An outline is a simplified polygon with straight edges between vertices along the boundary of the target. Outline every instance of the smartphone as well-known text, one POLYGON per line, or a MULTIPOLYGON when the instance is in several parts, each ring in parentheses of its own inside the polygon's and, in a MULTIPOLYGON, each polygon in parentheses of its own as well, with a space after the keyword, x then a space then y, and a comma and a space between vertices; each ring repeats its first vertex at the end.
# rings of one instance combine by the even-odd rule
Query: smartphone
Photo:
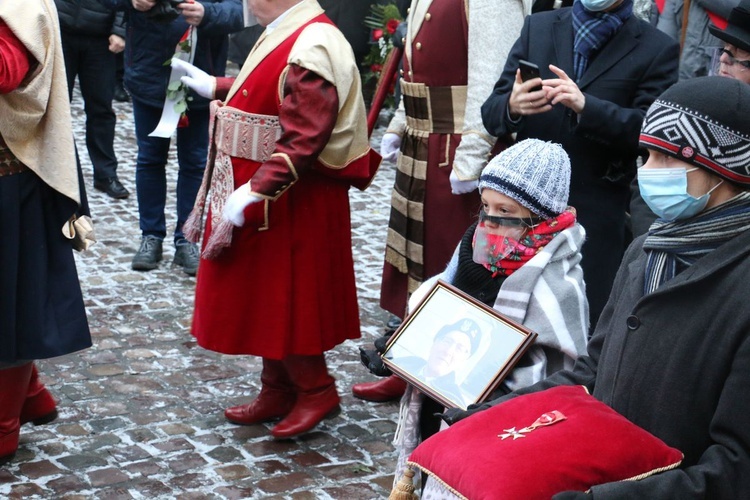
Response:
MULTIPOLYGON (((521 74, 522 81, 526 82, 535 78, 540 78, 540 71, 538 65, 524 60, 519 60, 519 66, 521 74)), ((532 91, 537 91, 542 89, 541 85, 537 86, 530 90, 532 91)))

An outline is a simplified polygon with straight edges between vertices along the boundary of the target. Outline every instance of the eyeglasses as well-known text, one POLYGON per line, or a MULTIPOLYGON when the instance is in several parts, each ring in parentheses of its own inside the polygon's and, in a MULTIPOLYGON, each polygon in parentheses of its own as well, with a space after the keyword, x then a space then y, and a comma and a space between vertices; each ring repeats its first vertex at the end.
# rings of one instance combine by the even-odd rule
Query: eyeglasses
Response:
POLYGON ((492 216, 486 213, 484 209, 480 209, 479 217, 481 222, 488 221, 497 225, 505 227, 529 229, 542 222, 543 222, 543 219, 536 217, 519 218, 517 217, 508 217, 492 216))
POLYGON ((742 66, 743 70, 750 70, 750 60, 740 60, 736 58, 732 52, 724 48, 720 49, 720 55, 726 54, 727 58, 727 65, 732 66, 736 63, 742 66))

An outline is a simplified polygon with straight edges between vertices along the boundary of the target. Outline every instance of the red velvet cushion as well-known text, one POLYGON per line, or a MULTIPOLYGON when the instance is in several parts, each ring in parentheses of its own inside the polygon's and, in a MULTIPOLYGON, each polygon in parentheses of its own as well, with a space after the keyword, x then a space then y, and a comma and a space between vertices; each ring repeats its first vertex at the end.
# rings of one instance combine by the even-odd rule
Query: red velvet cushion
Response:
POLYGON ((676 467, 682 462, 683 454, 631 422, 590 395, 584 386, 560 386, 547 390, 518 397, 461 421, 426 440, 410 456, 409 462, 433 476, 458 494, 471 499, 548 499, 558 492, 571 490, 586 491, 596 484, 639 478, 676 467), (518 430, 530 426, 544 415, 556 410, 566 418, 537 428, 514 439, 511 428, 518 430), (505 439, 501 439, 502 434, 511 434, 505 439))

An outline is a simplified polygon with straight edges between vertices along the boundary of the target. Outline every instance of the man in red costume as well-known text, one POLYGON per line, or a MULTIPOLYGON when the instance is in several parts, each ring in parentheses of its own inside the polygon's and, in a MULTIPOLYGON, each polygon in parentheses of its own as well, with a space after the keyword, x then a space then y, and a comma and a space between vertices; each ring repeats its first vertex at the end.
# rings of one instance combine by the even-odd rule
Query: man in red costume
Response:
MULTIPOLYGON (((382 140, 381 154, 398 165, 392 196, 380 301, 381 307, 399 318, 404 318, 408 297, 425 280, 443 271, 462 235, 478 216, 480 201, 476 190, 479 176, 488 159, 495 140, 482 124, 480 108, 501 73, 503 64, 522 27, 524 16, 531 11, 532 0, 411 0, 404 49, 401 103, 382 140)), ((406 384, 392 375, 382 380, 356 384, 352 393, 359 398, 372 401, 385 401, 401 397, 406 384)))
POLYGON ((307 432, 325 418, 341 410, 334 379, 329 375, 323 353, 346 339, 359 338, 359 319, 352 258, 348 186, 367 187, 380 159, 369 147, 360 81, 350 46, 315 0, 248 0, 248 15, 266 27, 235 80, 214 78, 183 62, 172 62, 187 73, 183 81, 201 95, 225 99, 212 102, 211 139, 208 168, 193 213, 186 224, 186 237, 197 240, 207 193, 211 193, 198 277, 192 331, 201 347, 227 354, 250 354, 263 357, 260 394, 251 403, 226 409, 225 416, 230 422, 246 425, 281 419, 270 432, 276 438, 288 438, 307 432))

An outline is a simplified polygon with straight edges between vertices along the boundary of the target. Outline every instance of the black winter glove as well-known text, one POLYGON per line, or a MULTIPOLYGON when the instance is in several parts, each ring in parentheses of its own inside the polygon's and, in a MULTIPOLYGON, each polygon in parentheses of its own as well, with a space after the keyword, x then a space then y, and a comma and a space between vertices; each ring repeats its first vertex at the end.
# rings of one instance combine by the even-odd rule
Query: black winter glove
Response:
POLYGON ((486 410, 492 406, 485 404, 480 405, 469 405, 466 411, 459 408, 452 408, 446 409, 444 413, 437 415, 450 426, 461 420, 481 411, 486 410))
POLYGON ((362 364, 373 374, 380 377, 390 376, 392 373, 385 365, 382 361, 380 354, 377 350, 367 350, 361 347, 359 348, 360 356, 362 364))
POLYGON ((181 12, 175 7, 185 0, 158 0, 156 4, 149 10, 145 12, 146 17, 153 22, 163 24, 167 24, 171 22, 179 16, 181 12))

